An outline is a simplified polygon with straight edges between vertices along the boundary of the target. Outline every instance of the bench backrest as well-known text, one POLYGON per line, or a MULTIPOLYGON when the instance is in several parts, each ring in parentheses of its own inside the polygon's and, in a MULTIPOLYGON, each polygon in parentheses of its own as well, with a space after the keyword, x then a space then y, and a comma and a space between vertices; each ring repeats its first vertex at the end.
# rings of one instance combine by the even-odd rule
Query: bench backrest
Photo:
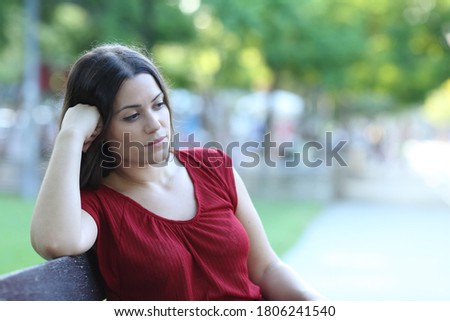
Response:
POLYGON ((0 276, 0 300, 19 301, 35 300, 44 301, 48 300, 57 301, 104 300, 105 296, 99 275, 95 257, 90 253, 86 253, 78 256, 67 256, 48 261, 36 266, 17 271, 0 276))

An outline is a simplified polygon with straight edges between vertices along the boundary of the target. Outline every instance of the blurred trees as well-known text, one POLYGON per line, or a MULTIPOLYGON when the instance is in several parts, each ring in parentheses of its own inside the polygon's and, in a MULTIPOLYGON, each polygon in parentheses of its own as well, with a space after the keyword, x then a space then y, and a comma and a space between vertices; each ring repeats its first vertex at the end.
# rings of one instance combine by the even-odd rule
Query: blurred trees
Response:
MULTIPOLYGON (((276 1, 249 2, 235 1, 220 2, 221 6, 217 5, 217 15, 229 29, 244 38, 245 43, 252 43, 260 50, 273 76, 272 85, 279 85, 296 89, 330 94, 340 114, 362 111, 371 113, 395 106, 410 106, 422 101, 430 89, 438 86, 450 76, 450 56, 449 45, 445 37, 450 31, 450 1, 421 0, 397 1, 382 0, 374 2, 353 0, 336 2, 327 0, 301 1, 280 0, 276 1)), ((216 4, 220 1, 209 1, 216 4)))
MULTIPOLYGON (((140 45, 149 48, 174 86, 191 87, 207 91, 218 87, 269 88, 281 87, 300 93, 314 103, 325 97, 333 113, 342 117, 355 112, 373 113, 394 107, 409 107, 423 101, 431 90, 440 86, 450 75, 449 35, 450 31, 450 2, 445 0, 379 0, 375 2, 360 0, 331 1, 327 0, 264 0, 260 1, 220 0, 133 0, 129 1, 113 0, 41 0, 41 23, 39 28, 42 62, 51 70, 64 70, 82 52, 96 43, 116 41, 140 45)), ((3 0, 0 4, 0 83, 20 81, 21 72, 23 30, 19 27, 23 19, 23 1, 3 0)))
POLYGON ((450 110, 449 106, 450 100, 450 78, 441 86, 435 90, 434 90, 428 95, 424 105, 424 113, 427 118, 432 124, 436 126, 440 129, 448 128, 448 124, 450 123, 450 110))

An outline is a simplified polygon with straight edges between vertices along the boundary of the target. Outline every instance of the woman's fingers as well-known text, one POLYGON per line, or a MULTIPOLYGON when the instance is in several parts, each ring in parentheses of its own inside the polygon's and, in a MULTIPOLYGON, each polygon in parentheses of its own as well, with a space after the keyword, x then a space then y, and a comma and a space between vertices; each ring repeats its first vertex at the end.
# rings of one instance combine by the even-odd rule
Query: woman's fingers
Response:
POLYGON ((83 152, 85 152, 88 150, 92 143, 98 136, 101 132, 103 128, 103 126, 99 121, 99 123, 96 128, 92 133, 88 139, 84 142, 83 147, 83 152))

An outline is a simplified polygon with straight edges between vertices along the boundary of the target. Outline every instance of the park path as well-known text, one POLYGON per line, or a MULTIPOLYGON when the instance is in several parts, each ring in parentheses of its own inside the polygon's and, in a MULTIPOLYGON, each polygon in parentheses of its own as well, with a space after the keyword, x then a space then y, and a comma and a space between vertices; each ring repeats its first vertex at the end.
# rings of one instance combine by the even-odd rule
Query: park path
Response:
POLYGON ((347 194, 342 198, 329 204, 325 209, 311 224, 296 245, 285 255, 284 260, 300 273, 306 281, 332 300, 450 300, 450 207, 417 177, 402 170, 401 174, 389 175, 377 175, 371 178, 349 181, 346 185, 347 194))

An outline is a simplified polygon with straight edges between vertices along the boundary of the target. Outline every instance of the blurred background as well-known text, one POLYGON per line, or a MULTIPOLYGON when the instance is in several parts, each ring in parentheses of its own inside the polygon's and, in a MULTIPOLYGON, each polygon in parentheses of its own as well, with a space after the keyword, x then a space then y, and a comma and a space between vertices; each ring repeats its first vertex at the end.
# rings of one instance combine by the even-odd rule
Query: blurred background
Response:
POLYGON ((226 149, 231 143, 262 142, 269 131, 277 147, 269 149, 260 146, 249 150, 261 156, 259 164, 248 167, 238 165, 249 160, 240 148, 228 149, 254 200, 275 250, 311 284, 332 299, 357 300, 450 300, 450 213, 449 209, 450 193, 450 0, 340 0, 252 0, 129 0, 1 0, 0 9, 0 274, 43 262, 30 247, 28 232, 32 208, 57 132, 65 79, 71 64, 82 53, 95 45, 107 42, 117 42, 146 48, 170 84, 176 127, 182 141, 194 133, 195 141, 203 143, 214 142, 226 149), (325 147, 308 149, 307 161, 324 160, 315 167, 300 162, 294 166, 287 166, 312 141, 325 147), (341 142, 339 153, 344 163, 326 155, 341 142), (284 150, 277 148, 284 142, 292 143, 284 150))

